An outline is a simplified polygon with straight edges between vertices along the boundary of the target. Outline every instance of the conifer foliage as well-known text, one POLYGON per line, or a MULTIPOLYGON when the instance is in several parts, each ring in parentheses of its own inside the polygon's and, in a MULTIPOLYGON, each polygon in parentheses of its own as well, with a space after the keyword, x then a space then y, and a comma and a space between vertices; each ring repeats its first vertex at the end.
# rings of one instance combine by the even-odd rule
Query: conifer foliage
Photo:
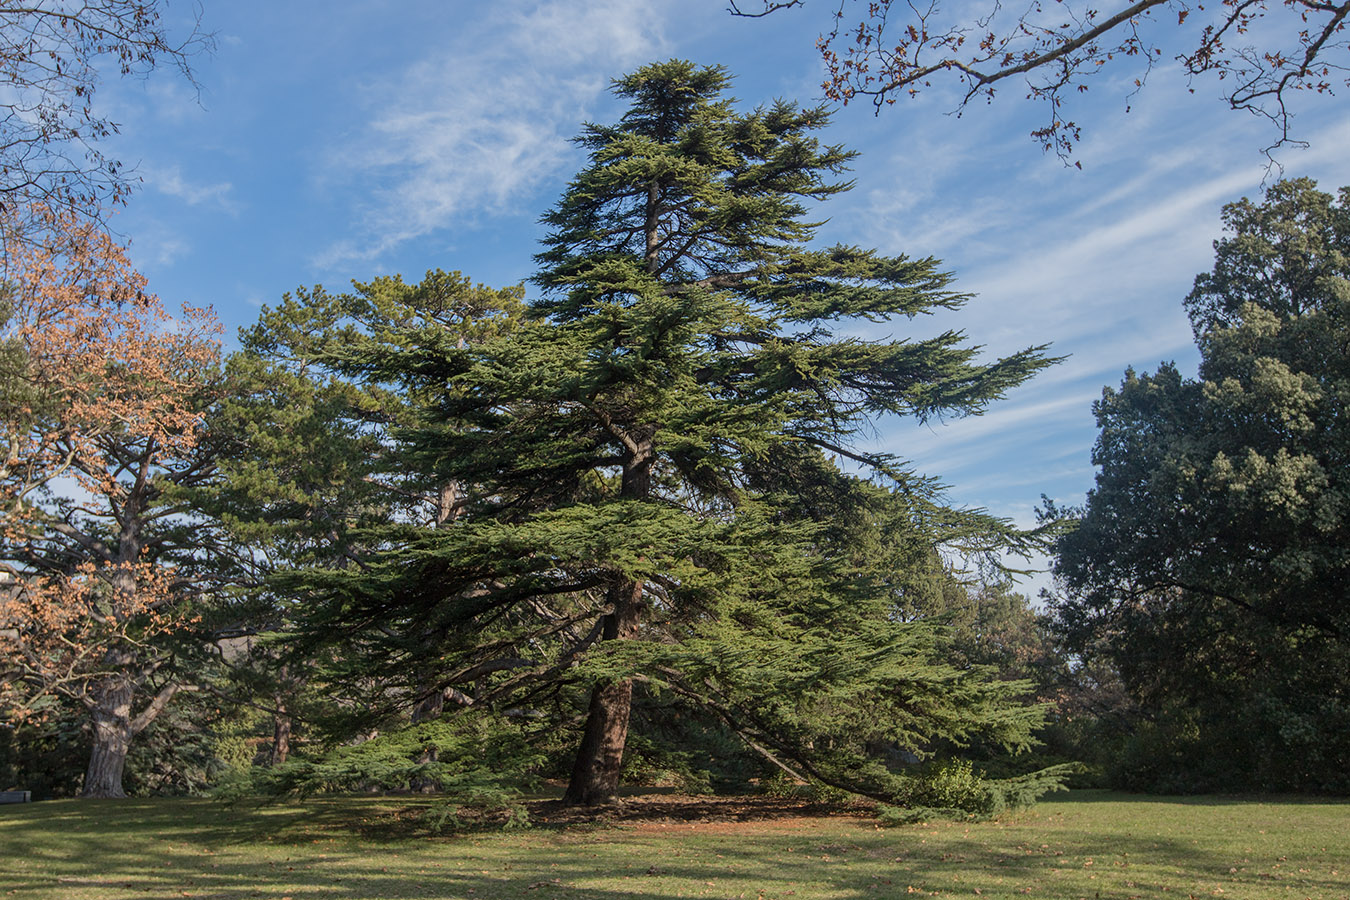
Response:
POLYGON ((883 323, 962 303, 937 263, 845 246, 815 248, 808 205, 850 187, 841 177, 852 154, 815 138, 827 112, 782 102, 738 113, 723 69, 673 61, 647 66, 614 84, 630 108, 616 125, 587 125, 578 140, 590 161, 550 212, 530 316, 506 334, 468 343, 439 328, 412 324, 382 346, 357 342, 329 349, 327 361, 343 371, 402 380, 421 407, 415 424, 396 433, 407 464, 461 490, 460 515, 449 527, 401 527, 385 533, 359 567, 309 571, 293 582, 307 599, 301 630, 310 639, 360 647, 382 670, 425 673, 408 700, 431 697, 580 735, 566 800, 589 805, 611 801, 620 780, 635 695, 716 723, 769 763, 798 774, 882 796, 897 796, 894 778, 866 752, 895 742, 921 754, 941 739, 959 743, 977 733, 1013 746, 1025 743, 1039 712, 1017 701, 1018 686, 934 660, 932 630, 894 615, 909 565, 931 565, 933 548, 944 542, 996 543, 1012 535, 1005 523, 944 508, 896 458, 861 446, 878 417, 976 413, 1049 362, 1040 347, 984 364, 957 332, 922 340, 865 341, 849 335, 858 322, 883 323))
MULTIPOLYGON (((236 631, 265 636, 233 668, 241 689, 268 697, 274 720, 271 760, 284 762, 296 707, 307 692, 323 696, 307 718, 353 721, 349 728, 333 722, 327 730, 366 733, 386 727, 382 711, 419 689, 418 675, 391 661, 374 677, 358 643, 359 622, 337 654, 283 654, 268 636, 288 632, 293 597, 286 572, 313 566, 338 570, 365 564, 366 558, 401 541, 406 531, 447 525, 459 518, 463 491, 455 481, 443 481, 408 458, 392 432, 415 423, 419 409, 438 398, 445 385, 415 386, 397 371, 348 364, 353 353, 379 358, 400 353, 412 342, 442 341, 460 348, 507 329, 520 314, 520 287, 496 291, 472 284, 459 273, 433 271, 415 285, 396 277, 355 284, 352 292, 336 294, 317 287, 290 294, 241 334, 241 349, 226 366, 228 393, 214 406, 208 426, 222 438, 221 481, 198 495, 199 506, 228 533, 242 565, 240 601, 231 610, 236 631)), ((403 622, 392 611, 380 634, 398 629, 406 640, 419 641, 416 624, 403 622)))

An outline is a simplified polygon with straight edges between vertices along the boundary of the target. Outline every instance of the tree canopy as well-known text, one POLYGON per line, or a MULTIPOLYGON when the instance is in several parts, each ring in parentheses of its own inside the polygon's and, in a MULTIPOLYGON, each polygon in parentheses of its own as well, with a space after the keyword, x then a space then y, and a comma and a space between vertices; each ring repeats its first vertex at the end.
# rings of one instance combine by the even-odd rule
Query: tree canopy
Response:
POLYGON ((117 123, 96 109, 94 96, 109 68, 124 76, 142 76, 163 65, 175 68, 191 83, 191 55, 212 48, 212 38, 196 27, 180 39, 163 23, 166 4, 160 0, 90 0, 77 4, 49 0, 27 3, 0 3, 0 83, 5 91, 0 103, 0 205, 7 221, 1 237, 8 242, 31 227, 44 226, 41 207, 65 216, 74 213, 99 220, 109 205, 125 200, 135 176, 118 160, 105 156, 98 143, 118 130, 117 123))
POLYGON ((189 511, 179 491, 211 478, 212 454, 202 439, 202 414, 208 404, 218 356, 215 319, 208 310, 188 308, 173 318, 131 267, 123 250, 98 229, 68 213, 41 230, 48 245, 18 244, 4 258, 9 314, 3 328, 7 365, 1 385, 4 463, 0 467, 0 569, 6 576, 0 587, 0 708, 13 722, 44 715, 64 700, 78 704, 91 722, 92 754, 83 788, 85 796, 122 796, 122 768, 132 738, 155 719, 183 682, 173 671, 173 638, 192 623, 191 561, 206 549, 181 519, 189 511))
POLYGON ((978 733, 1013 746, 1025 745, 1039 712, 1016 699, 1023 686, 936 659, 933 630, 895 615, 907 572, 931 563, 934 546, 1015 542, 1018 533, 1004 522, 943 507, 928 482, 860 441, 880 415, 974 414, 1050 362, 1041 346, 985 363, 957 332, 922 340, 861 340, 849 335, 856 321, 886 322, 963 302, 935 260, 889 257, 854 247, 813 248, 808 205, 849 187, 839 176, 852 155, 813 136, 829 120, 824 110, 779 102, 742 114, 726 95, 726 71, 675 61, 648 66, 614 83, 630 108, 615 125, 588 125, 578 139, 590 161, 544 220, 549 228, 535 282, 543 291, 524 320, 502 335, 468 339, 461 329, 423 318, 365 340, 331 342, 318 358, 339 373, 401 384, 417 408, 413 423, 393 432, 401 465, 433 484, 456 485, 457 517, 436 527, 404 520, 372 533, 359 566, 298 571, 286 584, 302 597, 301 642, 341 643, 368 673, 399 674, 407 703, 437 695, 464 709, 495 710, 580 735, 567 798, 582 805, 609 802, 619 782, 636 695, 647 710, 658 700, 730 732, 774 766, 894 798, 895 778, 867 754, 869 746, 893 740, 921 755, 939 739, 960 742, 978 733))
POLYGON ((1198 379, 1186 379, 1170 364, 1151 375, 1128 372, 1119 390, 1106 389, 1095 409, 1101 431, 1092 458, 1100 470, 1076 530, 1059 541, 1055 572, 1067 592, 1056 608, 1063 629, 1081 651, 1096 645, 1115 661, 1132 690, 1178 735, 1189 733, 1174 769, 1158 781, 1195 789, 1244 784, 1257 788, 1344 789, 1350 675, 1347 532, 1347 399, 1350 389, 1345 349, 1350 311, 1350 193, 1328 196, 1306 178, 1274 184, 1260 205, 1246 200, 1224 208, 1229 236, 1216 243, 1215 269, 1200 276, 1186 301, 1202 356, 1198 379))

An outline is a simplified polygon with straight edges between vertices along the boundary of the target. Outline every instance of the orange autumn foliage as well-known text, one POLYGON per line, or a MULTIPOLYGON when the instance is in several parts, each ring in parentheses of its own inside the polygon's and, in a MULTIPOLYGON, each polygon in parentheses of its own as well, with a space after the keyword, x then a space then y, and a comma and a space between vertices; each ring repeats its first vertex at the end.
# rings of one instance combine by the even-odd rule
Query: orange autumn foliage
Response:
POLYGON ((153 442, 167 455, 191 448, 197 439, 201 415, 194 397, 219 359, 219 326, 210 310, 184 306, 179 317, 171 316, 157 297, 145 292, 146 280, 133 269, 124 252, 104 231, 71 216, 48 213, 51 239, 40 246, 17 244, 0 262, 9 317, 0 330, 0 338, 20 354, 5 414, 0 481, 0 499, 8 512, 22 516, 27 494, 67 472, 94 493, 111 488, 99 448, 101 439, 114 433, 153 442))
POLYGON ((218 324, 209 309, 186 307, 172 316, 131 265, 124 249, 102 231, 75 219, 44 210, 51 238, 42 245, 16 244, 0 262, 8 317, 0 327, 0 428, 0 554, 6 562, 0 587, 0 714, 19 720, 49 706, 56 695, 75 700, 96 713, 115 683, 122 690, 147 690, 165 658, 155 641, 193 620, 181 605, 182 579, 151 537, 158 522, 178 514, 163 503, 164 487, 210 471, 198 453, 203 411, 219 361, 218 324))
POLYGON ((99 567, 91 561, 84 561, 69 575, 29 577, 13 583, 7 596, 0 600, 0 651, 8 656, 12 674, 25 676, 0 681, 0 709, 14 724, 41 717, 55 707, 61 696, 83 700, 96 682, 108 676, 108 651, 113 643, 143 647, 154 658, 153 641, 198 621, 196 616, 182 614, 173 603, 175 574, 148 562, 99 567), (110 575, 122 575, 136 586, 132 592, 109 589, 110 575))

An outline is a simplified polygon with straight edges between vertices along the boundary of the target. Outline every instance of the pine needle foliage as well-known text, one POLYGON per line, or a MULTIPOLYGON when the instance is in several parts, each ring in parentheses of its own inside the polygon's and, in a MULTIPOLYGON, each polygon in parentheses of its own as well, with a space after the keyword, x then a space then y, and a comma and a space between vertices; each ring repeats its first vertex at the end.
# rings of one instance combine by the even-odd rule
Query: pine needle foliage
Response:
POLYGON ((304 571, 290 585, 304 599, 302 632, 308 640, 362 647, 364 666, 434 674, 420 688, 470 710, 489 709, 581 730, 566 799, 579 805, 610 802, 619 782, 634 692, 712 719, 770 768, 883 797, 895 793, 876 749, 896 745, 917 754, 978 736, 1025 747, 1041 711, 1020 701, 1025 685, 940 661, 930 625, 901 622, 902 597, 941 545, 982 550, 1029 540, 1003 521, 946 507, 931 482, 865 443, 882 416, 974 415, 1052 361, 1041 346, 987 362, 959 332, 922 340, 855 337, 861 324, 881 326, 965 301, 937 262, 845 246, 816 248, 808 206, 846 190, 850 151, 817 140, 827 111, 781 102, 737 112, 724 69, 671 61, 647 66, 613 84, 630 109, 615 125, 587 125, 578 139, 590 160, 550 212, 529 314, 506 333, 464 343, 434 324, 409 324, 382 343, 352 342, 324 357, 337 370, 401 383, 416 401, 416 420, 395 432, 403 464, 436 482, 462 486, 462 514, 447 527, 386 526, 360 566, 304 571))

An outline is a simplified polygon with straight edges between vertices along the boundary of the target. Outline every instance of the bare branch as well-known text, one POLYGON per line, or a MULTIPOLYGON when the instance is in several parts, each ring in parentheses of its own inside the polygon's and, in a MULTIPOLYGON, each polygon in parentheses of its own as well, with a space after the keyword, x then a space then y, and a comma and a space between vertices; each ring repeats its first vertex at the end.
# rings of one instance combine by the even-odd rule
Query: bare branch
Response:
MULTIPOLYGON (((1013 78, 1026 78, 1026 97, 1047 104, 1049 123, 1031 132, 1033 138, 1069 162, 1080 128, 1063 115, 1070 96, 1088 90, 1088 79, 1110 65, 1135 64, 1139 70, 1129 97, 1141 88, 1162 52, 1167 30, 1188 28, 1205 19, 1193 49, 1176 57, 1190 75, 1213 75, 1226 85, 1226 103, 1271 119, 1280 133, 1268 151, 1291 141, 1289 99, 1296 90, 1330 94, 1337 85, 1350 86, 1346 54, 1350 47, 1344 23, 1350 15, 1350 0, 1288 0, 1274 9, 1263 0, 1228 0, 1212 4, 1195 4, 1186 0, 1134 0, 1107 11, 1073 0, 1044 5, 1034 0, 1021 12, 1005 10, 999 0, 990 0, 985 13, 950 12, 934 1, 925 6, 909 0, 872 0, 850 17, 853 0, 835 0, 831 25, 816 42, 827 68, 825 95, 846 104, 859 97, 869 97, 878 111, 903 96, 914 96, 949 77, 964 86, 955 111, 963 111, 977 96, 992 100, 999 85, 1013 78), (1228 47, 1229 39, 1256 40, 1259 35, 1269 46, 1228 47), (1280 48, 1281 34, 1292 36, 1298 49, 1291 52, 1280 48), (1166 20, 1163 7, 1176 13, 1175 21, 1166 20)), ((763 9, 748 13, 732 3, 731 14, 757 18, 804 2, 763 2, 763 9)))

